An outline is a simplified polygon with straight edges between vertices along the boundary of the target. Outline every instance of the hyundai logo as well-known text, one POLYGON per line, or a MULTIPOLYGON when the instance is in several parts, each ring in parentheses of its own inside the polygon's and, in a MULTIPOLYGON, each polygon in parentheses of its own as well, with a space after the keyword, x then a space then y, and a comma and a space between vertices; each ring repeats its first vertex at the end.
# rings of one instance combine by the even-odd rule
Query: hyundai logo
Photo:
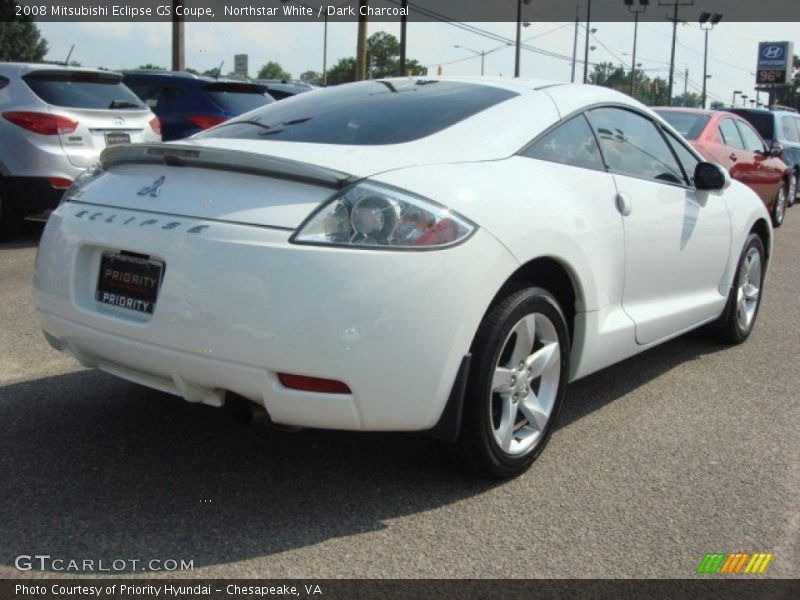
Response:
POLYGON ((125 119, 120 117, 116 118, 115 118, 113 122, 115 126, 120 126, 120 127, 125 125, 125 119))
POLYGON ((784 47, 777 45, 773 45, 764 47, 762 51, 762 57, 769 59, 778 59, 783 57, 784 51, 784 47))
POLYGON ((165 180, 165 176, 161 176, 161 177, 155 180, 151 185, 143 187, 142 189, 137 192, 137 195, 142 196, 149 196, 154 198, 159 196, 161 187, 165 180))

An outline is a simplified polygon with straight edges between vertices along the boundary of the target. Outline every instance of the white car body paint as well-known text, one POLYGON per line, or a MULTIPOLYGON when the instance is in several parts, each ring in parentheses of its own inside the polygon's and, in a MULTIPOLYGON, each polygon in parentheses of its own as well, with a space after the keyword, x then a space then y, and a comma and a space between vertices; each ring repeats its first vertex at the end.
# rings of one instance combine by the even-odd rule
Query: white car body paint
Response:
POLYGON ((409 143, 381 146, 337 146, 291 142, 208 139, 187 140, 186 145, 263 153, 339 170, 430 198, 476 223, 479 229, 466 241, 448 249, 415 252, 298 245, 288 242, 293 230, 332 192, 314 185, 186 167, 122 164, 95 180, 77 201, 65 203, 51 215, 39 249, 34 281, 35 301, 48 339, 55 347, 70 352, 84 364, 195 401, 220 405, 227 390, 263 404, 273 421, 289 425, 360 430, 425 430, 435 425, 443 411, 462 360, 493 297, 521 265, 546 256, 565 267, 577 291, 570 379, 577 379, 720 316, 744 240, 758 219, 770 223, 762 203, 751 191, 735 182, 721 193, 708 193, 517 156, 521 148, 563 117, 592 104, 621 104, 651 115, 650 111, 626 96, 598 87, 562 85, 535 91, 543 82, 474 80, 517 90, 519 95, 439 133, 409 143), (142 253, 166 262, 166 272, 153 315, 144 315, 95 302, 93 295, 102 252, 109 249, 142 253), (287 389, 277 380, 278 371, 341 380, 353 394, 320 394, 287 389), (159 198, 139 197, 136 192, 166 174, 159 198), (633 211, 625 218, 617 208, 617 192, 629 193, 633 211))

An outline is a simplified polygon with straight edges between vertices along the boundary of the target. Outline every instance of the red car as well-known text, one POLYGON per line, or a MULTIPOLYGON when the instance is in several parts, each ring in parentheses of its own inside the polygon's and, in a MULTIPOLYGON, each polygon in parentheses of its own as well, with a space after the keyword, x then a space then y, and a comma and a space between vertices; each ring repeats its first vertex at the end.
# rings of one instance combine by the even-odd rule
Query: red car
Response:
POLYGON ((782 148, 778 146, 768 147, 757 131, 744 119, 734 114, 722 111, 682 108, 665 108, 654 110, 688 140, 705 159, 723 165, 729 170, 731 177, 747 185, 758 194, 770 212, 775 227, 780 226, 784 220, 791 180, 791 171, 781 159, 782 148))

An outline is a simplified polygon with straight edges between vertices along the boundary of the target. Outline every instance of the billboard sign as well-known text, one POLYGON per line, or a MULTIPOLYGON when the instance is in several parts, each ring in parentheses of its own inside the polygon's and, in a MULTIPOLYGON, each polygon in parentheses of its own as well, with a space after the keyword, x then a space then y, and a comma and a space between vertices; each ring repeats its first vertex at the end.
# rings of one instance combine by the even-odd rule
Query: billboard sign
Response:
POLYGON ((791 83, 792 75, 793 42, 760 42, 758 49, 758 59, 756 75, 756 85, 760 87, 785 85, 791 83))
POLYGON ((245 78, 248 76, 248 54, 235 54, 234 57, 234 72, 236 77, 245 78))

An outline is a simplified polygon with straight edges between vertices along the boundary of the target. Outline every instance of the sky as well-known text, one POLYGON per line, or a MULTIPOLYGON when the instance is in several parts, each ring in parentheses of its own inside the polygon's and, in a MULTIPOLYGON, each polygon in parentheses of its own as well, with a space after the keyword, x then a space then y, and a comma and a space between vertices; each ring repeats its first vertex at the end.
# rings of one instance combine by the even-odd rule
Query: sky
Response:
MULTIPOLYGON (((323 23, 185 23, 186 66, 202 71, 217 66, 224 60, 223 72, 233 71, 233 54, 248 53, 251 77, 266 61, 277 61, 296 78, 306 70, 322 71, 323 23)), ((71 58, 85 66, 117 69, 134 68, 147 63, 170 67, 170 23, 38 23, 39 28, 49 44, 48 60, 64 60, 72 44, 76 47, 71 58)), ((709 35, 708 98, 729 103, 735 89, 753 98, 758 41, 794 41, 796 53, 800 53, 800 27, 798 23, 727 23, 723 20, 709 35)), ((455 24, 410 22, 408 26, 408 57, 418 60, 435 74, 440 66, 444 75, 480 75, 480 57, 455 45, 460 45, 478 52, 497 49, 498 42, 460 28, 455 24)), ((689 91, 699 92, 702 80, 704 34, 696 22, 678 25, 675 95, 682 93, 686 84, 689 91)), ((667 22, 641 22, 639 26, 637 61, 650 77, 668 77, 672 25, 667 22)), ((591 39, 590 62, 610 61, 630 68, 634 23, 602 22, 591 24, 597 30, 591 39)), ((523 39, 532 46, 571 57, 575 23, 532 23, 523 29, 523 39)), ((572 62, 523 50, 521 61, 521 77, 570 81, 572 62)), ((356 23, 333 23, 328 24, 328 67, 341 58, 355 55, 356 23)), ((513 76, 514 48, 503 46, 485 57, 485 75, 513 76)), ((472 23, 480 28, 511 39, 515 37, 515 23, 472 23)), ((369 23, 369 33, 386 30, 399 38, 399 23, 376 23, 369 23)), ((583 57, 585 28, 582 23, 578 45, 578 57, 583 57)), ((582 66, 579 62, 576 76, 582 81, 582 66)))

